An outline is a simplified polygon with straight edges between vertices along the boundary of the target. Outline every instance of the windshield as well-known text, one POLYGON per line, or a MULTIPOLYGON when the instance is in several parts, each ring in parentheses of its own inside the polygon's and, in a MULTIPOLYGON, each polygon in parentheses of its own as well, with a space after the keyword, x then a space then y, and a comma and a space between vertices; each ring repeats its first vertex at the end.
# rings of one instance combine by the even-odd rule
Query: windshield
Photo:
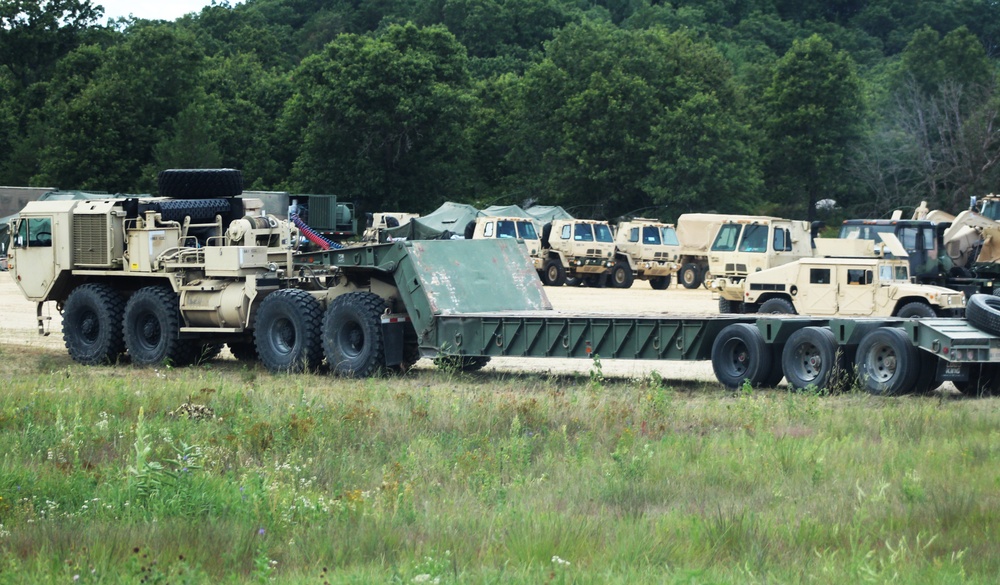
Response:
POLYGON ((612 233, 609 226, 605 224, 594 224, 594 230, 597 237, 597 241, 601 242, 610 243, 614 242, 612 233))
POLYGON ((576 241, 594 241, 594 236, 591 224, 585 224, 582 223, 574 225, 574 230, 573 239, 576 241))
POLYGON ((537 240, 538 236, 533 224, 529 221, 517 221, 517 228, 518 234, 521 239, 526 239, 537 240))
POLYGON ((722 252, 735 251, 740 232, 742 231, 742 225, 738 224, 726 224, 721 227, 711 248, 712 251, 720 251, 722 252))
POLYGON ((646 245, 661 245, 660 233, 658 229, 653 226, 643 226, 642 231, 642 242, 646 245))
POLYGON ((766 251, 767 245, 768 226, 764 225, 750 225, 746 227, 739 249, 741 252, 762 253, 766 251))
POLYGON ((981 214, 990 219, 1000 221, 1000 201, 996 200, 988 200, 983 202, 981 214))
POLYGON ((497 238, 517 238, 516 230, 516 226, 515 222, 508 220, 499 220, 497 223, 497 238))
POLYGON ((661 230, 662 237, 662 241, 664 245, 673 246, 679 246, 679 241, 675 229, 670 227, 662 227, 661 230))

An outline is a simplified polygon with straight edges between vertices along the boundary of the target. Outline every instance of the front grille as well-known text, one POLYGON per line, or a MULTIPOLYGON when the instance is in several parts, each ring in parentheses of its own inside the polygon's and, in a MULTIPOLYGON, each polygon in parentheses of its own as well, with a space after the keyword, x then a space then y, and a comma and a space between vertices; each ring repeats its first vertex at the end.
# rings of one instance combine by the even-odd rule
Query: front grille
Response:
POLYGON ((95 214, 91 215, 77 215, 73 217, 73 262, 75 266, 98 267, 110 267, 111 261, 108 246, 109 233, 108 216, 104 214, 95 214))

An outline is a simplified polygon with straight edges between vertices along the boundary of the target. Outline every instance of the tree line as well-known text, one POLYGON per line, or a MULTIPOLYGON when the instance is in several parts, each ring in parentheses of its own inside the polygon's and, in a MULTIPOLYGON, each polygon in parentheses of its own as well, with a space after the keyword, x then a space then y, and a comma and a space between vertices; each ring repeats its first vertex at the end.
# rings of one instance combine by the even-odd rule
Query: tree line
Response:
POLYGON ((992 0, 322 0, 248 0, 240 5, 216 4, 172 22, 131 19, 103 20, 103 8, 90 0, 0 1, 0 183, 128 193, 154 193, 156 173, 165 168, 240 167, 248 189, 335 194, 363 209, 426 212, 449 200, 475 204, 558 204, 595 219, 647 214, 669 220, 686 211, 766 213, 812 220, 834 200, 844 216, 875 217, 921 202, 958 212, 970 197, 996 190, 1000 152, 1000 98, 996 91, 1000 7, 992 0))

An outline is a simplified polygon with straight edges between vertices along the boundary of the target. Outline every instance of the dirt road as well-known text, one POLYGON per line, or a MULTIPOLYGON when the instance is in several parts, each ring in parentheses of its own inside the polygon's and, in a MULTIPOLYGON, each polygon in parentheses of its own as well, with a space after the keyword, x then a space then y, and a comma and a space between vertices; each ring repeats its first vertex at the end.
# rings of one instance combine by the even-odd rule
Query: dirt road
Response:
MULTIPOLYGON (((690 290, 675 286, 663 291, 652 290, 645 282, 637 281, 630 289, 546 287, 546 292, 556 310, 575 313, 682 314, 717 314, 717 303, 706 289, 690 290)), ((50 336, 40 336, 37 332, 34 304, 24 299, 7 271, 0 274, 0 344, 16 344, 63 349, 60 316, 53 303, 48 303, 43 314, 52 317, 47 326, 50 336)), ((667 380, 715 380, 710 362, 659 362, 632 360, 606 360, 601 364, 604 376, 639 378, 648 376, 654 369, 667 380)), ((593 365, 588 360, 500 358, 492 361, 488 369, 504 372, 588 373, 593 365)), ((419 367, 433 367, 422 362, 419 367)))

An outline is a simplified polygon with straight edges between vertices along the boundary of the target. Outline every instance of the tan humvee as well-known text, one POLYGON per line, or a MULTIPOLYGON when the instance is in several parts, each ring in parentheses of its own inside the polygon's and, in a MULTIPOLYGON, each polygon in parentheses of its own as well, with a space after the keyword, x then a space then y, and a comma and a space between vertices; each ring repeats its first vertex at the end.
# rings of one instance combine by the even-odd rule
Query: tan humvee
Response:
POLYGON ((608 222, 582 219, 560 219, 544 225, 542 233, 541 242, 542 268, 540 274, 543 284, 551 286, 559 286, 567 283, 569 279, 580 281, 589 286, 601 286, 615 265, 615 241, 608 222))
POLYGON ((938 286, 915 284, 910 281, 909 268, 905 250, 893 234, 884 234, 885 246, 896 258, 884 258, 877 254, 872 241, 846 241, 835 239, 815 239, 818 257, 801 259, 791 263, 750 274, 741 282, 716 280, 731 283, 720 291, 720 312, 769 313, 783 313, 825 316, 893 316, 906 318, 960 316, 964 313, 965 298, 962 293, 938 286), (846 254, 856 254, 862 257, 840 257, 846 254))
POLYGON ((635 279, 648 280, 652 288, 659 290, 668 288, 674 275, 679 269, 680 246, 675 228, 672 224, 665 224, 652 219, 636 218, 629 221, 621 222, 617 225, 615 243, 617 248, 616 263, 610 278, 611 285, 618 288, 628 288, 635 279))

